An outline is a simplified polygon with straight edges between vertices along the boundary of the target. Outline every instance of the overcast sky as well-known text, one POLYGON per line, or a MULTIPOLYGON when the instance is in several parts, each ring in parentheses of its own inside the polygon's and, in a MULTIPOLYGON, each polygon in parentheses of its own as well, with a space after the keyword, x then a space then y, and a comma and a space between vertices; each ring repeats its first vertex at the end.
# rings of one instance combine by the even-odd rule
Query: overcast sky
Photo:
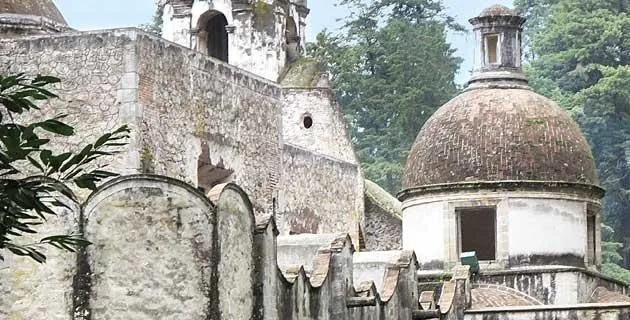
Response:
MULTIPOLYGON (((136 26, 150 21, 155 9, 155 0, 54 0, 72 28, 80 30, 89 30, 121 27, 136 26)), ((337 19, 343 17, 347 12, 333 5, 337 0, 309 0, 308 2, 311 12, 309 16, 307 41, 313 39, 314 35, 325 28, 332 30, 338 27, 337 19)), ((448 13, 457 18, 461 24, 468 26, 468 19, 481 12, 484 8, 497 3, 510 6, 513 0, 445 0, 444 2, 448 9, 448 13)), ((457 55, 465 59, 457 79, 459 83, 465 82, 469 76, 469 71, 472 67, 473 43, 473 35, 469 34, 451 34, 449 39, 457 50, 457 55)))

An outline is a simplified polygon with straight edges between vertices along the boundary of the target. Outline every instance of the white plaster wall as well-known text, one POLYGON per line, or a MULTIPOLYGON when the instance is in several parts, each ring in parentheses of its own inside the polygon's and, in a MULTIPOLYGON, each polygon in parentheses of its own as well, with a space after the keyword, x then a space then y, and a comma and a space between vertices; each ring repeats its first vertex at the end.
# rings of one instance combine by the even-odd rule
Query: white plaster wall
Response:
POLYGON ((186 47, 191 48, 190 36, 191 22, 190 16, 175 16, 174 7, 170 4, 166 4, 164 7, 162 19, 163 19, 162 33, 162 37, 170 41, 186 47))
POLYGON ((549 255, 562 254, 572 254, 580 256, 585 256, 586 230, 586 208, 584 202, 558 199, 546 199, 517 198, 508 200, 509 220, 510 229, 509 236, 509 256, 537 254, 549 255))
POLYGON ((417 259, 420 264, 427 263, 433 261, 443 261, 446 259, 445 254, 445 236, 444 232, 445 218, 445 202, 432 202, 430 203, 420 204, 409 207, 403 209, 403 214, 402 233, 403 237, 402 242, 403 250, 411 250, 415 251, 417 259))
POLYGON ((497 253, 496 264, 487 267, 501 267, 510 257, 522 255, 567 255, 584 256, 586 252, 586 204, 596 200, 584 199, 571 195, 556 193, 528 192, 488 192, 483 191, 475 193, 447 193, 409 199, 403 202, 403 250, 415 250, 419 263, 442 261, 448 264, 458 263, 459 236, 455 209, 462 207, 496 206, 497 228, 496 247, 497 253))
MULTIPOLYGON (((564 273, 557 273, 552 281, 555 281, 555 299, 554 303, 558 305, 567 305, 580 303, 582 301, 578 301, 578 286, 580 282, 577 273, 570 273, 566 272, 564 273)), ((552 288, 552 284, 547 288, 552 288)))
POLYGON ((195 1, 191 9, 192 25, 194 28, 204 27, 199 25, 199 20, 203 14, 208 11, 213 10, 221 12, 226 18, 229 26, 233 23, 232 10, 232 5, 231 0, 214 0, 210 1, 195 1))
POLYGON ((283 111, 283 142, 323 155, 349 163, 358 164, 346 129, 341 110, 335 101, 329 89, 314 89, 310 90, 296 89, 285 89, 283 111), (311 128, 304 128, 303 119, 305 115, 311 116, 313 122, 311 128))

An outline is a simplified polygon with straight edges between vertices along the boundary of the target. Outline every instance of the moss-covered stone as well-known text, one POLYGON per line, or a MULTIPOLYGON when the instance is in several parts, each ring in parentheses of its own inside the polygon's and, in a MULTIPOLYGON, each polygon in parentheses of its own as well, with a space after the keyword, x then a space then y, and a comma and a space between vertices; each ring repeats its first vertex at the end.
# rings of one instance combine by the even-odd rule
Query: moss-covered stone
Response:
POLYGON ((326 73, 326 66, 322 63, 310 58, 302 57, 287 66, 284 72, 280 76, 278 80, 282 87, 303 87, 307 88, 312 87, 316 87, 319 79, 322 74, 326 73))

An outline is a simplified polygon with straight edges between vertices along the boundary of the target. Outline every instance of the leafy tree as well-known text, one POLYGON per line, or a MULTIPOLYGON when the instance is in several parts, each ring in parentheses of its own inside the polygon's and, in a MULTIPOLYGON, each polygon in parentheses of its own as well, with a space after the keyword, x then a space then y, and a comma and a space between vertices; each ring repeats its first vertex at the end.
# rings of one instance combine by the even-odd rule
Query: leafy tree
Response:
MULTIPOLYGON (((629 1, 609 0, 558 0, 554 1, 534 1, 529 10, 535 21, 545 21, 536 29, 530 31, 532 59, 527 71, 532 86, 538 91, 557 101, 567 109, 577 121, 590 143, 596 161, 601 184, 608 190, 602 202, 604 223, 612 227, 615 233, 614 243, 623 242, 624 238, 630 237, 630 11, 629 1)), ((619 262, 615 259, 607 259, 612 264, 619 262)), ((613 270, 611 264, 605 269, 613 270)), ((614 252, 609 247, 606 252, 614 252)), ((517 0, 517 4, 525 2, 517 0)))
POLYGON ((618 252, 622 247, 622 243, 615 242, 614 231, 611 227, 602 224, 602 268, 601 266, 602 273, 621 281, 630 284, 630 270, 621 267, 620 265, 623 260, 622 256, 618 252))
POLYGON ((164 5, 162 4, 158 4, 157 8, 152 18, 151 22, 140 25, 139 28, 143 30, 144 31, 155 34, 161 36, 162 34, 163 19, 164 9, 164 5))
POLYGON ((534 53, 528 49, 532 38, 534 37, 545 28, 552 9, 558 4, 560 0, 515 0, 515 8, 521 15, 527 19, 523 29, 527 30, 523 39, 523 46, 525 49, 525 60, 530 61, 536 60, 535 59, 534 53))
POLYGON ((456 25, 451 17, 446 16, 441 1, 429 0, 341 0, 338 5, 347 6, 351 13, 347 18, 341 32, 334 34, 324 31, 317 36, 316 42, 307 46, 308 54, 328 65, 332 76, 332 83, 344 112, 355 148, 367 177, 393 193, 400 191, 400 181, 408 151, 424 123, 438 107, 445 103, 458 92, 454 77, 462 60, 454 56, 454 50, 446 41, 447 30, 464 30, 461 26, 456 25))
POLYGON ((60 200, 60 195, 72 201, 77 201, 68 187, 72 186, 84 189, 94 190, 98 182, 115 175, 101 167, 93 168, 96 160, 117 153, 114 149, 125 144, 123 140, 127 138, 129 129, 125 126, 102 136, 93 143, 86 146, 78 153, 65 152, 56 154, 50 147, 50 136, 71 137, 74 133, 74 128, 63 122, 64 115, 42 121, 23 124, 15 120, 18 115, 40 109, 36 102, 57 97, 46 88, 51 84, 58 83, 59 79, 48 76, 29 77, 23 74, 0 76, 0 136, 0 261, 7 252, 20 256, 27 256, 42 264, 47 259, 40 249, 44 245, 49 245, 65 250, 74 251, 90 243, 79 234, 46 236, 35 244, 25 244, 20 241, 27 234, 37 234, 36 227, 46 222, 47 216, 56 215, 55 210, 69 205, 60 200))

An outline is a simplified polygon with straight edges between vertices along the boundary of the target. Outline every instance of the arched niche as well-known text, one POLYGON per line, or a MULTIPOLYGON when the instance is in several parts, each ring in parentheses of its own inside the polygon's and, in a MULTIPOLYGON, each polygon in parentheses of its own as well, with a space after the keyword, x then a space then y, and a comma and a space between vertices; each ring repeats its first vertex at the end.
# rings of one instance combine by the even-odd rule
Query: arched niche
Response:
POLYGON ((198 24, 197 45, 198 50, 207 54, 210 56, 225 62, 229 62, 229 37, 227 28, 228 24, 228 21, 225 15, 219 11, 215 10, 209 10, 200 16, 198 24))
POLYGON ((286 54, 287 56, 287 60, 290 62, 294 61, 298 59, 300 54, 300 39, 296 23, 293 17, 287 17, 285 25, 285 30, 286 46, 287 50, 286 54))

